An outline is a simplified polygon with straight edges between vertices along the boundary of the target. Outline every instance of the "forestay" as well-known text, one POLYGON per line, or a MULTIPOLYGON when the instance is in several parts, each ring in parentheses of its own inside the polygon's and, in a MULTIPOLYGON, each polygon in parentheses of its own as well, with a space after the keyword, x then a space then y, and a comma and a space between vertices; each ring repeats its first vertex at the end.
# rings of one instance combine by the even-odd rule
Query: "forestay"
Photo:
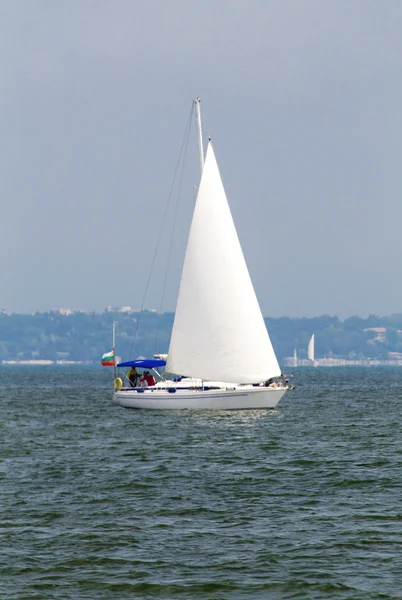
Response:
POLYGON ((187 246, 166 369, 169 372, 203 379, 239 383, 251 383, 264 381, 281 373, 261 312, 242 251, 230 210, 211 143, 209 142, 187 246))

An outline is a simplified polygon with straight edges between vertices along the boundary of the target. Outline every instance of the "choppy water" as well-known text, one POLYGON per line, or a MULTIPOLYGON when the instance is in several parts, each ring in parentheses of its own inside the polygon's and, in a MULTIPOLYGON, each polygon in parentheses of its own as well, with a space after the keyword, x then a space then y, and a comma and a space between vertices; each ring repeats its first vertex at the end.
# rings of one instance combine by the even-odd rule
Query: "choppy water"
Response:
POLYGON ((275 412, 154 412, 126 410, 111 404, 111 369, 52 367, 0 368, 0 600, 77 599, 356 599, 402 598, 402 436, 400 420, 402 408, 402 369, 298 369, 293 372, 297 389, 287 394, 275 412))

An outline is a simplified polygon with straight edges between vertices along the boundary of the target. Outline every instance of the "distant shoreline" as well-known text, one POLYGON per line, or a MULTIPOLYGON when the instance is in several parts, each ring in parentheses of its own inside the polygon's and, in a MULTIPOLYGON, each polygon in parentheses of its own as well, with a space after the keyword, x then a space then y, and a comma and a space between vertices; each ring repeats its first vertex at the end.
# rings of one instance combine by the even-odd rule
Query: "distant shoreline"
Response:
POLYGON ((287 358, 283 363, 285 367, 299 368, 330 367, 337 367, 352 366, 367 367, 390 366, 395 366, 402 367, 402 360, 399 359, 395 360, 387 360, 365 359, 354 360, 338 358, 325 358, 315 359, 314 363, 307 359, 301 359, 297 360, 297 364, 293 363, 294 358, 287 358))
POLYGON ((32 365, 36 366, 53 365, 91 365, 96 364, 92 361, 78 361, 56 360, 2 360, 1 363, 3 365, 32 365))
MULTIPOLYGON (((353 360, 338 358, 324 358, 320 359, 316 359, 314 365, 311 360, 303 359, 298 360, 298 364, 293 364, 290 359, 284 361, 283 366, 287 368, 303 368, 326 367, 330 367, 334 368, 339 367, 378 367, 385 366, 402 367, 402 360, 395 360, 391 361, 370 359, 353 360)), ((59 366, 90 365, 94 366, 98 364, 93 361, 78 361, 56 360, 1 360, 0 364, 6 366, 50 366, 54 365, 59 366)))

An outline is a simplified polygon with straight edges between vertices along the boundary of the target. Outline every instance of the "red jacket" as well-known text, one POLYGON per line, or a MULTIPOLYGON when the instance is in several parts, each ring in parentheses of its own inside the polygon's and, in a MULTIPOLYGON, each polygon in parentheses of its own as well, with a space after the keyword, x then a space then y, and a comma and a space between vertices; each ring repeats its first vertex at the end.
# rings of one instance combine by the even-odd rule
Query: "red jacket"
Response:
POLYGON ((146 375, 145 378, 148 384, 148 386, 154 386, 156 384, 156 380, 150 373, 146 375))

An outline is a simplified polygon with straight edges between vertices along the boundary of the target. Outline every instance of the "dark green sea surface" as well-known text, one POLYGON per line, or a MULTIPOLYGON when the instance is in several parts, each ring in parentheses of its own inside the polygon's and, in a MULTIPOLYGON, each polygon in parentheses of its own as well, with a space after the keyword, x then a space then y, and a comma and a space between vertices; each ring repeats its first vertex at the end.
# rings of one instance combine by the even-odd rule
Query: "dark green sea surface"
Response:
POLYGON ((112 369, 71 367, 0 367, 0 600, 85 599, 323 599, 368 600, 402 598, 402 369, 294 369, 293 381, 298 388, 285 396, 276 411, 202 412, 174 412, 130 411, 111 404, 112 369))

